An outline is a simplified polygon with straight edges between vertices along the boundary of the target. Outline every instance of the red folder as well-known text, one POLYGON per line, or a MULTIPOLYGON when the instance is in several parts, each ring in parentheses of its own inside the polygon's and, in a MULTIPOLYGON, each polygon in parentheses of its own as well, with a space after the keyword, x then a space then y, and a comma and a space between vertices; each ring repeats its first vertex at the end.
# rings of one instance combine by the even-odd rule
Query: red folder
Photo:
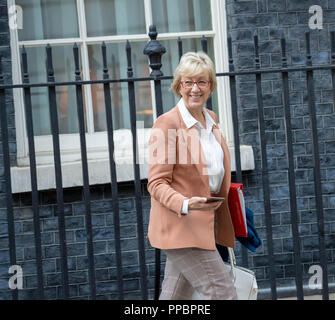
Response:
POLYGON ((245 205, 244 197, 243 184, 237 183, 231 183, 228 198, 228 203, 231 216, 235 234, 235 236, 243 237, 247 237, 247 225, 245 205))

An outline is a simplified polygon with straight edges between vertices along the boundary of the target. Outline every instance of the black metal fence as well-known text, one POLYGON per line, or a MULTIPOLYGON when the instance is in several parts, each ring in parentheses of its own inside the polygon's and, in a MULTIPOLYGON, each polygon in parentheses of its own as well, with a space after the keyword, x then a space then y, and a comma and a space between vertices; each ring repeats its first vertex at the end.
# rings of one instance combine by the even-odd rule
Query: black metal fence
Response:
MULTIPOLYGON (((152 72, 148 78, 133 78, 130 42, 126 43, 127 64, 127 79, 110 79, 108 75, 106 45, 102 43, 103 80, 83 81, 80 74, 78 46, 74 45, 73 49, 75 65, 74 75, 75 81, 55 82, 51 45, 46 46, 47 71, 47 82, 30 84, 26 50, 22 49, 23 84, 5 84, 2 70, 0 70, 0 109, 4 170, 6 185, 6 197, 10 258, 10 265, 16 265, 16 252, 9 154, 7 116, 5 105, 6 89, 23 88, 29 152, 31 179, 33 216, 38 286, 38 298, 44 299, 42 256, 37 173, 35 154, 31 96, 31 87, 48 87, 49 105, 54 154, 57 200, 57 210, 60 245, 62 281, 64 292, 64 299, 69 299, 68 259, 65 228, 61 157, 56 96, 56 86, 75 86, 77 102, 83 181, 83 194, 86 212, 86 225, 89 272, 90 299, 96 299, 96 286, 93 244, 91 207, 83 105, 82 85, 93 84, 103 84, 108 138, 110 173, 114 218, 117 277, 119 300, 124 298, 120 235, 120 230, 116 168, 113 155, 114 151, 112 111, 110 88, 111 83, 124 82, 128 83, 128 91, 133 149, 133 163, 136 204, 141 293, 143 299, 148 299, 148 291, 145 266, 146 262, 145 255, 143 217, 142 210, 140 176, 139 166, 136 162, 138 152, 136 132, 136 100, 134 86, 136 81, 154 81, 157 116, 163 113, 161 81, 171 80, 173 76, 164 76, 161 71, 161 56, 166 51, 156 39, 157 35, 156 28, 151 25, 149 35, 151 40, 144 49, 144 54, 148 55, 152 72)), ((244 75, 255 75, 257 94, 262 173, 268 259, 272 299, 277 299, 277 292, 273 246, 269 175, 267 160, 262 90, 262 76, 266 73, 279 73, 282 77, 283 99, 284 103, 290 198, 291 220, 294 248, 297 297, 303 299, 303 290, 302 267, 298 226, 298 216, 295 184, 292 131, 290 111, 288 76, 290 72, 301 71, 306 73, 309 112, 312 131, 312 139, 314 183, 318 223, 318 231, 320 254, 320 261, 323 272, 322 299, 329 299, 328 279, 320 169, 314 90, 313 70, 324 69, 331 71, 334 99, 335 101, 335 32, 331 36, 332 61, 329 65, 312 66, 310 47, 310 34, 306 32, 306 66, 287 67, 285 38, 281 38, 281 51, 282 67, 273 69, 261 69, 257 34, 254 36, 255 62, 254 69, 242 71, 235 71, 232 50, 232 39, 228 37, 229 72, 217 73, 217 77, 229 77, 231 95, 236 171, 236 182, 242 182, 237 94, 236 90, 237 76, 244 75)), ((156 265, 155 292, 155 299, 158 298, 160 286, 160 250, 156 250, 155 261, 156 265)), ((243 265, 247 266, 247 253, 245 248, 242 252, 243 265)), ((203 37, 201 41, 203 51, 207 52, 207 40, 203 37)), ((178 38, 179 58, 182 54, 182 40, 178 38)), ((18 290, 12 290, 12 299, 18 299, 18 290)), ((212 109, 212 103, 209 99, 207 107, 212 109)))

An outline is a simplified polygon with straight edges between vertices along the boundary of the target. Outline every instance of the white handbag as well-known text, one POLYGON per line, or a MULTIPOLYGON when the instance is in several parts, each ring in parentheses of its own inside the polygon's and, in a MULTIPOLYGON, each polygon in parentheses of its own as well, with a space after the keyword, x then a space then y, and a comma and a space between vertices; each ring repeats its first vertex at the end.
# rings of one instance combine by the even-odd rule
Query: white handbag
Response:
MULTIPOLYGON (((228 251, 230 259, 230 263, 225 263, 225 266, 231 277, 233 281, 234 285, 236 289, 238 300, 257 300, 258 287, 257 285, 256 278, 254 272, 250 270, 243 267, 236 266, 236 261, 233 249, 228 247, 228 251)), ((202 300, 201 295, 195 290, 192 297, 192 300, 202 300)))

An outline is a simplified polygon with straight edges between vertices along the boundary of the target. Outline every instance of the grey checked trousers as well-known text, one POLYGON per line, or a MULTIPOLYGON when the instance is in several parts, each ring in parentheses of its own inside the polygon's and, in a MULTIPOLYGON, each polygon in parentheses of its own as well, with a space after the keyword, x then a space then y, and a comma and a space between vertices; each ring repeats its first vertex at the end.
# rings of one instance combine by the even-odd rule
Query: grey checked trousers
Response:
POLYGON ((161 291, 160 300, 190 300, 195 289, 204 300, 233 300, 237 299, 236 291, 228 272, 224 267, 224 263, 220 255, 217 250, 213 251, 196 248, 183 248, 179 249, 174 249, 164 250, 167 258, 166 260, 165 273, 161 291))

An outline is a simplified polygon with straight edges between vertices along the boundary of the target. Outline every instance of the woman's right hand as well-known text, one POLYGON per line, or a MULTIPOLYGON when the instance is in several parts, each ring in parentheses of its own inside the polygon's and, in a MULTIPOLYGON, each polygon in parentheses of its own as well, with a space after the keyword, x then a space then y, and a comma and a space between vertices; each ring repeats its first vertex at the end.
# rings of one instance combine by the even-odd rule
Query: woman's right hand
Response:
POLYGON ((196 210, 206 211, 211 210, 215 210, 219 208, 223 202, 223 199, 222 201, 210 202, 205 202, 207 201, 206 197, 191 197, 188 204, 188 209, 189 211, 196 210))

